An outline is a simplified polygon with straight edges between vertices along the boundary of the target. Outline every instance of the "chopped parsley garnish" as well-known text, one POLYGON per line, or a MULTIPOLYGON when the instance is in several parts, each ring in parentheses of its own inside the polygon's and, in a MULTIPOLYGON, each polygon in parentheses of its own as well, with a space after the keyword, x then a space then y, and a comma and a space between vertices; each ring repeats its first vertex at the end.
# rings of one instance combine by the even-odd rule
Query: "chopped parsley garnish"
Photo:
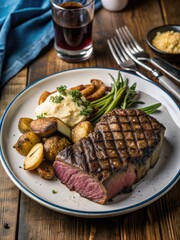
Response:
POLYGON ((42 114, 35 116, 39 119, 46 117, 44 116, 48 114, 46 113, 40 113, 42 114))
POLYGON ((83 101, 83 105, 82 103, 83 107, 84 108, 80 111, 80 115, 88 116, 93 112, 93 108, 90 102, 88 101, 83 101))
POLYGON ((80 106, 78 107, 82 106, 82 110, 80 111, 80 115, 88 116, 92 113, 93 109, 91 103, 89 101, 85 100, 83 100, 82 95, 82 93, 78 90, 73 90, 69 92, 72 97, 73 102, 77 104, 77 106, 80 106))
POLYGON ((75 102, 79 107, 81 105, 82 101, 81 96, 82 98, 82 93, 78 90, 71 90, 73 91, 69 91, 69 93, 72 97, 73 102, 75 102))
POLYGON ((50 97, 50 101, 52 101, 54 103, 59 103, 65 98, 63 97, 67 95, 67 87, 65 86, 59 86, 61 87, 57 87, 57 93, 58 91, 59 95, 52 96, 50 97))
POLYGON ((61 87, 57 87, 57 90, 61 95, 66 96, 67 94, 67 86, 59 86, 61 87))
POLYGON ((57 96, 52 96, 50 97, 50 101, 52 101, 54 103, 60 103, 64 98, 60 95, 55 95, 57 96))
POLYGON ((58 193, 56 192, 58 191, 53 189, 52 192, 54 194, 58 193))

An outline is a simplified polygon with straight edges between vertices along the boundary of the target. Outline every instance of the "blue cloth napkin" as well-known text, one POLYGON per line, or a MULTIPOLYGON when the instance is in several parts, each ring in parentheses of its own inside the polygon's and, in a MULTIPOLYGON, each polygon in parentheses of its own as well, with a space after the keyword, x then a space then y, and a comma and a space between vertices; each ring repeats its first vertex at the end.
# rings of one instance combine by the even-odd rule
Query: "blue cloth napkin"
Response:
MULTIPOLYGON (((0 88, 11 78, 25 66, 29 62, 35 58, 41 51, 45 46, 47 46, 54 36, 52 20, 52 15, 50 3, 50 0, 1 0, 0 9, 0 88)), ((97 11, 101 6, 101 0, 95 0, 95 10, 97 11)))

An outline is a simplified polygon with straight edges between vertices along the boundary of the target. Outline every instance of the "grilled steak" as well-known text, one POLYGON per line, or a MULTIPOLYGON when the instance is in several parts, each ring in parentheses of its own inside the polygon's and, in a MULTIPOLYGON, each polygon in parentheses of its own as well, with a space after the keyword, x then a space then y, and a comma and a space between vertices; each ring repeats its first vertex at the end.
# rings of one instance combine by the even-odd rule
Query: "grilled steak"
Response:
POLYGON ((115 196, 125 188, 131 186, 145 176, 150 168, 154 166, 158 159, 160 152, 164 136, 165 127, 154 118, 146 114, 140 110, 124 110, 116 109, 101 118, 100 122, 96 125, 94 131, 86 138, 81 139, 75 144, 70 146, 58 153, 53 166, 57 176, 63 184, 64 184, 71 190, 77 191, 80 195, 98 203, 103 204, 109 199, 115 196))

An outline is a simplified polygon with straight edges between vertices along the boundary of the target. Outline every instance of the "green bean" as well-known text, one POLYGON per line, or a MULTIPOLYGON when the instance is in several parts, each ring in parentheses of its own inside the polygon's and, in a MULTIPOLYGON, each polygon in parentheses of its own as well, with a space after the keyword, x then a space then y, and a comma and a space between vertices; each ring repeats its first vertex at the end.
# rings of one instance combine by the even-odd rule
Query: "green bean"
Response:
POLYGON ((143 111, 147 114, 151 114, 155 112, 161 105, 161 103, 157 103, 152 105, 142 108, 139 109, 143 111))
MULTIPOLYGON (((120 71, 118 71, 118 75, 116 80, 110 73, 109 75, 111 78, 113 83, 112 84, 111 92, 99 99, 94 101, 91 103, 94 109, 98 109, 94 114, 93 118, 90 120, 94 123, 96 123, 100 118, 102 116, 106 113, 111 111, 116 108, 120 108, 125 109, 136 104, 143 104, 144 102, 138 100, 134 100, 137 95, 136 88, 137 83, 133 83, 129 88, 128 85, 128 79, 123 80, 120 71)), ((150 114, 156 111, 161 105, 161 103, 157 103, 143 108, 138 108, 140 109, 145 112, 145 113, 150 114)))
POLYGON ((92 119, 91 121, 95 123, 96 122, 97 122, 99 118, 103 115, 104 115, 105 112, 108 106, 112 100, 112 97, 110 98, 109 99, 103 107, 97 111, 95 115, 92 119))
POLYGON ((112 110, 117 107, 117 105, 122 97, 126 89, 127 88, 122 87, 124 88, 122 88, 118 91, 117 96, 112 102, 105 112, 106 113, 112 110))

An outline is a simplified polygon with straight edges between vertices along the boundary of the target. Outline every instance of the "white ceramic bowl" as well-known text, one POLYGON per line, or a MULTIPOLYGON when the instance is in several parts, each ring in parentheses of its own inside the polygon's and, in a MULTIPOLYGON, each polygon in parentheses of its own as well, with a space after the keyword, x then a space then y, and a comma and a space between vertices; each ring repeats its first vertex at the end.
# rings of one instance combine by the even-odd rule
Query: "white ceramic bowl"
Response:
POLYGON ((106 9, 110 11, 120 11, 124 9, 128 3, 128 0, 101 0, 102 4, 102 6, 106 9))

